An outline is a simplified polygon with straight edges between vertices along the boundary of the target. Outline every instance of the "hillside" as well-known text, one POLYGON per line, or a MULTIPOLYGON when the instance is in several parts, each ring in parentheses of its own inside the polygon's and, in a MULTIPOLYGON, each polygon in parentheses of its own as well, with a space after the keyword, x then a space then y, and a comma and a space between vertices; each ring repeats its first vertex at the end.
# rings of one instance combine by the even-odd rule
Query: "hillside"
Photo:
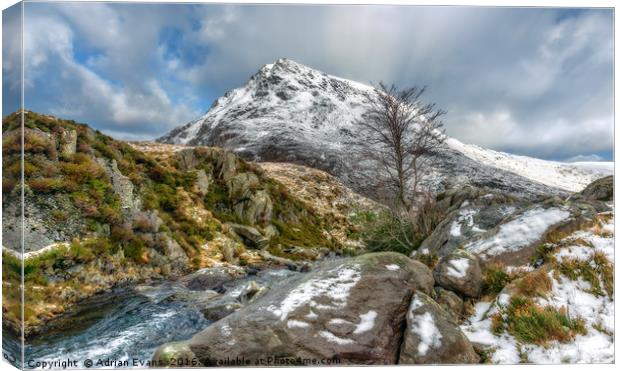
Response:
MULTIPOLYGON (((24 247, 27 310, 25 314, 26 334, 34 333, 49 320, 70 309, 74 303, 117 286, 183 275, 202 268, 217 266, 249 266, 293 264, 300 259, 317 258, 331 251, 338 253, 358 246, 348 238, 357 230, 346 218, 329 210, 312 208, 290 189, 264 172, 261 168, 219 148, 200 147, 182 148, 157 144, 130 144, 115 140, 83 124, 26 111, 24 136, 24 247)), ((18 291, 21 248, 20 113, 14 113, 3 119, 3 285, 10 300, 3 300, 4 324, 17 330, 20 308, 18 291)))
MULTIPOLYGON (((228 149, 249 160, 294 163, 325 170, 356 190, 372 195, 367 179, 372 179, 372 165, 357 157, 355 143, 363 141, 355 122, 362 119, 365 111, 364 93, 372 90, 370 86, 326 74, 288 59, 280 59, 274 63, 266 65, 249 79, 245 86, 230 91, 216 101, 205 115, 168 133, 158 140, 164 143, 219 146, 228 149)), ((481 187, 487 186, 530 197, 579 191, 594 179, 612 173, 608 167, 603 169, 541 160, 501 153, 462 143, 450 138, 446 141, 444 149, 434 161, 433 172, 426 176, 425 183, 435 191, 442 191, 456 179, 481 187)))

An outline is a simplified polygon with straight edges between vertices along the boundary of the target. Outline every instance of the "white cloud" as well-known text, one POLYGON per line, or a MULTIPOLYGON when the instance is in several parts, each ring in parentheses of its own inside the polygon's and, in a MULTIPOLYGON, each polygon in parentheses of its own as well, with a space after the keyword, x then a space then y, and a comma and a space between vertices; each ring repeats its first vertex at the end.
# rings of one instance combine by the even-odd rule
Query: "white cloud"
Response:
POLYGON ((532 153, 543 157, 566 158, 576 153, 603 152, 613 148, 613 117, 602 116, 594 116, 577 124, 567 121, 563 118, 558 118, 554 120, 541 120, 525 125, 518 123, 508 109, 499 109, 491 112, 469 112, 454 118, 459 122, 459 126, 453 126, 451 131, 452 135, 466 142, 473 143, 493 149, 521 153, 532 153))
MULTIPOLYGON (((140 68, 129 68, 120 75, 111 75, 116 79, 112 80, 104 78, 90 66, 77 61, 74 54, 74 46, 77 37, 93 38, 91 47, 102 48, 104 56, 95 67, 111 70, 137 62, 131 60, 131 46, 127 43, 123 46, 113 41, 118 38, 131 39, 125 36, 120 38, 117 20, 120 16, 103 4, 94 4, 92 11, 81 14, 86 20, 90 19, 92 23, 83 22, 75 29, 61 17, 56 14, 47 14, 34 12, 29 15, 25 24, 24 52, 26 63, 26 107, 32 107, 28 100, 32 96, 35 105, 40 90, 54 90, 54 104, 45 112, 64 117, 74 118, 99 125, 102 130, 116 133, 121 137, 143 137, 153 137, 197 116, 198 112, 183 102, 174 102, 156 78, 140 74, 140 68), (97 39, 91 32, 107 25, 110 26, 110 33, 100 32, 104 36, 97 39), (116 65, 109 61, 119 59, 124 49, 130 62, 123 61, 116 65), (127 73, 135 77, 130 80, 121 79, 127 73)), ((63 4, 69 9, 78 4, 63 4)))
POLYGON ((5 94, 20 95, 21 83, 21 39, 15 35, 20 35, 21 31, 21 7, 17 5, 3 11, 2 18, 3 26, 2 43, 3 63, 2 61, 3 84, 6 84, 9 89, 5 94))
POLYGON ((402 86, 414 84, 429 85, 427 97, 449 111, 445 120, 448 133, 462 140, 493 148, 543 156, 567 158, 579 154, 611 151, 613 124, 613 19, 611 11, 561 11, 557 9, 357 6, 232 6, 228 5, 176 6, 120 4, 33 4, 29 15, 46 18, 31 36, 33 43, 31 69, 42 71, 58 61, 49 59, 51 55, 65 57, 52 80, 62 98, 55 109, 60 113, 80 115, 94 124, 105 121, 105 129, 129 135, 155 136, 198 115, 194 107, 207 108, 214 97, 242 84, 263 65, 281 57, 288 57, 329 73, 364 82, 393 81, 402 86), (171 45, 160 44, 161 30, 175 26, 183 35, 171 45), (73 53, 77 43, 93 52, 87 61, 78 61, 73 53))

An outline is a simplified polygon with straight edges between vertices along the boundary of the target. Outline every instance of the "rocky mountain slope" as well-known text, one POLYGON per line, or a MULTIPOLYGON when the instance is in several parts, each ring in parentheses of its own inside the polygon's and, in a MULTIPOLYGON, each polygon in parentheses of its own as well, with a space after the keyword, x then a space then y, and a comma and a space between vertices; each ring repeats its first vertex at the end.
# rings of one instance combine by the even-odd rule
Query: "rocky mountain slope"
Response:
MULTIPOLYGON (((165 143, 217 146, 232 150, 243 158, 252 160, 296 163, 327 171, 355 189, 363 192, 368 190, 368 176, 361 176, 372 171, 372 166, 357 158, 354 144, 360 140, 356 121, 362 119, 365 109, 364 93, 372 90, 370 86, 329 75, 287 59, 281 59, 261 68, 244 86, 227 93, 216 101, 205 115, 168 133, 158 140, 165 143)), ((578 191, 595 179, 611 172, 610 168, 588 167, 540 160, 488 150, 449 138, 445 144, 444 149, 433 165, 433 172, 426 177, 425 183, 438 192, 454 181, 469 183, 476 186, 486 186, 518 195, 535 196, 545 194, 559 194, 578 191)))
POLYGON ((216 266, 256 266, 272 264, 298 267, 297 261, 310 261, 325 255, 358 248, 360 244, 350 238, 357 229, 336 205, 326 204, 318 209, 295 195, 294 191, 270 176, 259 166, 243 161, 234 154, 218 148, 200 147, 177 147, 153 143, 129 144, 115 140, 83 124, 26 111, 24 115, 24 183, 21 182, 21 112, 14 113, 3 120, 3 286, 9 299, 3 301, 4 324, 17 331, 21 311, 19 289, 22 251, 24 258, 27 310, 25 314, 26 334, 36 332, 49 320, 70 309, 73 303, 120 285, 183 275, 201 268, 216 266), (21 244, 22 228, 21 199, 22 191, 24 195, 23 248, 21 244))

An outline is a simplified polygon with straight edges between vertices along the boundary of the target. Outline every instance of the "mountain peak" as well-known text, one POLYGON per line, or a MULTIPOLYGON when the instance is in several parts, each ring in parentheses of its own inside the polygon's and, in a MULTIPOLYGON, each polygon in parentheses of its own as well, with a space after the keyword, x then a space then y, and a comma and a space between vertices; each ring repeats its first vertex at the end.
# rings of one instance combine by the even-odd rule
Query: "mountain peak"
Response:
POLYGON ((279 69, 297 71, 307 69, 313 70, 312 68, 308 66, 288 58, 279 58, 271 65, 274 67, 279 69))
POLYGON ((311 74, 319 75, 323 73, 308 66, 287 58, 279 58, 274 62, 263 66, 256 74, 251 77, 250 81, 263 79, 275 75, 301 75, 310 73, 311 74))
MULTIPOLYGON (((244 158, 256 161, 291 162, 318 168, 338 177, 354 189, 363 192, 367 182, 365 174, 373 172, 366 163, 352 164, 358 143, 364 140, 358 124, 368 110, 367 93, 374 91, 371 86, 324 73, 287 58, 279 58, 274 63, 265 65, 243 86, 233 90, 220 97, 204 116, 172 131, 158 141, 174 144, 219 146, 233 151, 244 158)), ((560 193, 564 190, 574 191, 584 187, 597 176, 591 172, 545 161, 506 155, 468 145, 449 139, 444 152, 434 164, 434 172, 425 179, 425 185, 434 190, 441 190, 446 180, 461 176, 467 178, 472 185, 485 186, 491 183, 517 194, 535 195, 560 193), (534 172, 521 169, 532 168, 535 162, 540 169, 534 172)))

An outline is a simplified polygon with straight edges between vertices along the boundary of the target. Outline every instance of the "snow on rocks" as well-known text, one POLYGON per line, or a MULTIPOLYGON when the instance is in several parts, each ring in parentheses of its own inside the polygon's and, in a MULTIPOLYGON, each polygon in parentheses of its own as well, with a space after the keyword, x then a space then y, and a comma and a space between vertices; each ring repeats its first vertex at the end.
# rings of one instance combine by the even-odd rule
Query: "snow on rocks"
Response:
POLYGON ((501 192, 489 193, 489 190, 468 185, 449 189, 438 196, 437 207, 438 214, 445 216, 429 237, 424 240, 419 250, 428 250, 431 254, 442 257, 463 246, 483 236, 491 234, 493 230, 513 215, 517 215, 530 205, 531 201, 515 197, 501 192))
POLYGON ((466 258, 460 258, 458 259, 454 259, 449 261, 448 270, 447 274, 455 278, 460 279, 464 279, 469 269, 470 260, 466 258))
POLYGON ((271 311, 283 321, 286 320, 289 314, 300 306, 308 305, 313 308, 320 309, 337 309, 345 307, 347 303, 347 299, 351 290, 361 278, 360 273, 360 269, 358 265, 354 265, 350 267, 338 266, 326 272, 324 276, 309 280, 293 290, 288 295, 282 302, 279 307, 270 306, 268 309, 271 311), (328 303, 317 302, 315 298, 326 298, 328 303))
POLYGON ((375 320, 377 316, 377 312, 373 310, 371 310, 366 313, 360 315, 360 323, 358 324, 353 332, 355 334, 359 334, 364 333, 370 330, 374 327, 375 320))
POLYGON ((470 297, 475 297, 479 296, 482 283, 482 273, 478 259, 475 255, 463 250, 456 250, 441 259, 435 268, 433 274, 437 285, 470 297))
POLYGON ((310 326, 310 324, 306 322, 295 320, 288 320, 287 323, 287 327, 290 328, 296 328, 294 327, 301 328, 306 328, 310 326))
MULTIPOLYGON (((472 231, 480 233, 485 231, 478 226, 474 222, 473 216, 480 211, 476 209, 465 208, 460 211, 457 219, 453 221, 451 227, 450 232, 451 236, 456 237, 461 236, 461 231, 462 227, 466 227, 472 230, 472 231)), ((464 201, 462 207, 467 206, 464 201)))
POLYGON ((527 211, 518 217, 510 221, 499 226, 499 229, 491 235, 469 243, 464 248, 469 251, 485 257, 490 257, 500 255, 507 252, 515 252, 530 245, 540 239, 547 230, 553 225, 566 220, 571 216, 570 212, 564 209, 556 207, 546 208, 538 207, 527 211))
POLYGON ((408 319, 412 322, 411 331, 417 335, 420 339, 417 349, 417 355, 421 356, 425 356, 430 349, 435 348, 439 348, 441 345, 441 338, 443 337, 435 325, 433 318, 430 311, 418 316, 414 316, 410 311, 408 319))
POLYGON ((204 366, 215 364, 218 359, 243 357, 252 361, 277 354, 285 358, 338 358, 342 364, 396 364, 412 293, 431 294, 434 283, 431 271, 423 264, 396 253, 371 253, 352 258, 323 261, 307 274, 296 275, 277 283, 264 294, 244 307, 214 323, 188 341, 188 346, 204 366), (387 268, 396 265, 398 269, 387 268), (221 336, 225 331, 229 336, 221 336))
POLYGON ((319 336, 323 337, 324 338, 328 341, 339 345, 345 345, 354 344, 354 340, 353 340, 349 338, 343 338, 339 337, 328 331, 319 331, 319 336))
POLYGON ((479 359, 471 344, 448 313, 429 297, 422 293, 416 293, 413 297, 407 315, 407 326, 400 352, 399 364, 446 364, 477 363, 479 359))

